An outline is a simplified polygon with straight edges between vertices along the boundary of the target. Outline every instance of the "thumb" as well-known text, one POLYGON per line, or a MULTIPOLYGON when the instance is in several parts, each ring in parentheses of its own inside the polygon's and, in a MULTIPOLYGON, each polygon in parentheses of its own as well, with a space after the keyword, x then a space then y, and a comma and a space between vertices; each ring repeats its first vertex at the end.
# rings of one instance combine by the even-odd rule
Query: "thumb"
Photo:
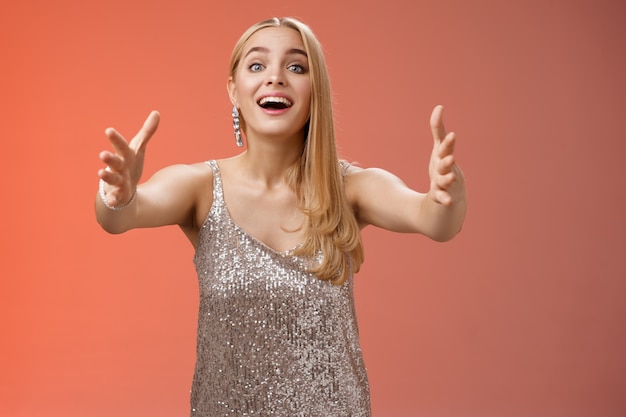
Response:
POLYGON ((159 124, 160 118, 159 112, 155 110, 156 111, 152 111, 145 121, 142 127, 135 136, 130 143, 130 147, 137 152, 143 150, 146 146, 151 137, 153 136, 157 129, 159 124))

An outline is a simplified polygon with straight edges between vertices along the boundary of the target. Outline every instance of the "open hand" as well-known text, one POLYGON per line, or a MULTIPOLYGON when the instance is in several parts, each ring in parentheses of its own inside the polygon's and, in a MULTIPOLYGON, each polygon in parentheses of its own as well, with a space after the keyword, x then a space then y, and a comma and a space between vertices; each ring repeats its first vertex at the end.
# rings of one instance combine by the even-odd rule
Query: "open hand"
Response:
POLYGON ((157 111, 152 111, 134 138, 128 143, 124 137, 113 128, 106 128, 105 133, 113 148, 114 152, 104 151, 99 154, 100 159, 107 165, 106 169, 98 170, 98 176, 107 184, 106 191, 108 205, 115 206, 126 204, 132 198, 141 177, 146 147, 148 142, 158 127, 160 116, 157 111))

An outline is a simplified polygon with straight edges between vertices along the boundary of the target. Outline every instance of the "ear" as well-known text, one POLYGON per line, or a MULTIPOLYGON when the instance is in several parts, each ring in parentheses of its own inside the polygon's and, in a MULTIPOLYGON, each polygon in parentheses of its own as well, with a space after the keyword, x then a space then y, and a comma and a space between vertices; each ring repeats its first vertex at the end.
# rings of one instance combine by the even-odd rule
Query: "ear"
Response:
POLYGON ((235 81, 234 80, 232 76, 230 76, 227 81, 227 89, 231 102, 234 106, 239 107, 237 98, 235 81))

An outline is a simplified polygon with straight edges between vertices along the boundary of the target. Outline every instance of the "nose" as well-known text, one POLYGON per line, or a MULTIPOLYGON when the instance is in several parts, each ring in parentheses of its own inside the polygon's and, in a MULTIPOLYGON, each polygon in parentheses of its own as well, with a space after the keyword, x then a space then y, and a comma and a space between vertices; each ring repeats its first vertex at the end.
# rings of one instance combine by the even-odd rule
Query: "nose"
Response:
POLYGON ((284 75, 280 69, 275 69, 267 72, 268 76, 267 75, 266 85, 278 85, 282 86, 286 85, 286 80, 284 76, 284 75))

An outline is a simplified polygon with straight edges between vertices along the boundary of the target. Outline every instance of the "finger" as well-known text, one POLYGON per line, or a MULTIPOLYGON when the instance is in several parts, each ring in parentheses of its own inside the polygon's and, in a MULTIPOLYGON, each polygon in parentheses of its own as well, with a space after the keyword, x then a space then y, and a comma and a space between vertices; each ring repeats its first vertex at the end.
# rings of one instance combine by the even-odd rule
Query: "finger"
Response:
POLYGON ((453 155, 449 155, 444 158, 438 161, 436 165, 436 172, 441 175, 445 175, 452 171, 452 169, 455 163, 455 160, 453 155))
POLYGON ((435 143, 440 143, 444 139, 446 135, 445 128, 443 122, 443 106, 437 105, 434 109, 431 115, 430 122, 431 129, 433 137, 435 143))
POLYGON ((118 155, 122 158, 126 158, 132 155, 132 151, 129 147, 128 143, 124 137, 118 132, 113 128, 108 128, 104 131, 115 152, 118 155))
POLYGON ((158 127, 160 119, 160 115, 158 111, 152 111, 145 121, 142 127, 132 140, 129 146, 136 152, 144 149, 150 139, 154 134, 158 127))
POLYGON ((438 155, 440 158, 444 158, 448 156, 453 155, 455 147, 456 141, 456 136, 454 132, 449 132, 440 144, 438 150, 438 155))
POLYGON ((438 176, 434 181, 435 186, 439 189, 442 190, 446 190, 455 182, 456 178, 456 174, 453 172, 446 173, 448 174, 438 176))
POLYGON ((108 151, 102 151, 99 156, 102 162, 103 162, 107 165, 108 169, 117 172, 124 170, 126 168, 125 161, 123 158, 116 154, 112 153, 108 151))
POLYGON ((98 177, 108 184, 112 186, 118 186, 122 185, 124 181, 124 177, 121 175, 112 171, 105 169, 100 169, 98 172, 98 177))
POLYGON ((433 197, 432 197, 434 201, 445 206, 449 206, 452 202, 452 199, 449 193, 444 190, 438 190, 433 193, 433 197))

